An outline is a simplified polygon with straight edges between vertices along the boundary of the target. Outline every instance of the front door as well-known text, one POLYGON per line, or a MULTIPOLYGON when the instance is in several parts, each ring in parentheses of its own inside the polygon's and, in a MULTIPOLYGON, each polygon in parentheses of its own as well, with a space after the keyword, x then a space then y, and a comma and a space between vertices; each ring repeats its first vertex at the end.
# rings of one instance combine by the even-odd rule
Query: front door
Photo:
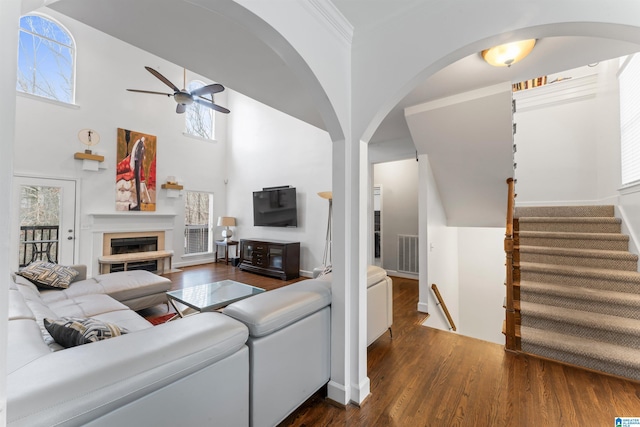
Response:
POLYGON ((14 209, 12 237, 13 245, 15 249, 17 265, 21 267, 27 265, 34 260, 43 260, 66 265, 74 264, 75 234, 76 189, 76 181, 68 180, 15 176, 13 188, 14 209))

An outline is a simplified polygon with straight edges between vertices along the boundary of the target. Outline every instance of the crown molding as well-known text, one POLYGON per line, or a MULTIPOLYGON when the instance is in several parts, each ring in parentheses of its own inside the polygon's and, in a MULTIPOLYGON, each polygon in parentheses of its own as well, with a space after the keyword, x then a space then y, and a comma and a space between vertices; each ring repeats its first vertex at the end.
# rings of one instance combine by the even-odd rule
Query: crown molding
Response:
POLYGON ((352 25, 332 2, 327 0, 306 0, 303 3, 312 14, 317 17, 320 22, 331 32, 337 36, 343 42, 350 46, 353 40, 353 33, 354 29, 352 25))
POLYGON ((516 99, 516 113, 534 110, 536 109, 594 98, 597 94, 598 86, 598 78, 597 74, 588 75, 520 91, 514 93, 514 99, 516 99))

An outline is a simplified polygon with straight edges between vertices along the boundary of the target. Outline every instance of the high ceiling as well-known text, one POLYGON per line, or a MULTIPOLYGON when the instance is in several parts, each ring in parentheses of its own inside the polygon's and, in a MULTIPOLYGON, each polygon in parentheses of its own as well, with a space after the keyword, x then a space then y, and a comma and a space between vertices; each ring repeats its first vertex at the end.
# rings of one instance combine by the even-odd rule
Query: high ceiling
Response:
MULTIPOLYGON (((178 2, 171 0, 61 0, 52 4, 51 8, 186 68, 219 82, 230 88, 320 128, 326 128, 305 86, 299 82, 278 53, 272 50, 261 40, 251 34, 234 20, 220 13, 199 7, 196 0, 189 2, 178 2)), ((639 51, 640 46, 630 43, 607 39, 580 37, 556 37, 540 39, 529 57, 510 68, 497 68, 487 65, 477 53, 448 66, 422 82, 393 108, 372 137, 371 142, 395 144, 398 150, 411 151, 411 137, 404 116, 404 108, 431 100, 507 81, 519 81, 543 75, 556 73, 639 51)), ((373 31, 386 21, 409 10, 422 0, 388 1, 354 0, 332 0, 335 6, 353 26, 355 35, 373 31)))

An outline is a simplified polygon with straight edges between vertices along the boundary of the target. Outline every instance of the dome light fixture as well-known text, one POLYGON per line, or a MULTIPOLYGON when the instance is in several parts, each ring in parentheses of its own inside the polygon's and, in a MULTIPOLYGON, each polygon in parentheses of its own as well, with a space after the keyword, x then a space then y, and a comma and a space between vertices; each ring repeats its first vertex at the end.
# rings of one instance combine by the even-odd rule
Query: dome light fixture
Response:
POLYGON ((484 60, 492 66, 501 67, 510 67, 510 66, 526 57, 532 50, 536 43, 536 39, 529 39, 505 44, 493 47, 482 51, 482 56, 484 60))

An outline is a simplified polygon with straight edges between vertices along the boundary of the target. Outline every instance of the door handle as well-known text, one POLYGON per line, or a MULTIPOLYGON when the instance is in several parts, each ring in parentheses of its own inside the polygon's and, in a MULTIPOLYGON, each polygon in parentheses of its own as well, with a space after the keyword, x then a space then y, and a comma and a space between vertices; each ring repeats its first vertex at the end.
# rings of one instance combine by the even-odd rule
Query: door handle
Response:
POLYGON ((74 237, 70 236, 66 239, 69 240, 73 240, 73 238, 74 237))

